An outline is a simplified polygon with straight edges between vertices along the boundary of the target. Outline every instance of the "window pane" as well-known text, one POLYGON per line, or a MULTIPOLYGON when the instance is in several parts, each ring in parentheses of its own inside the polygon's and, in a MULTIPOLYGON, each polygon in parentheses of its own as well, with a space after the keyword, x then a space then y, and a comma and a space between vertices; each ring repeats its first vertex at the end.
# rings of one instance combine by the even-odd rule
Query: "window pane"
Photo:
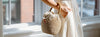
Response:
MULTIPOLYGON (((83 0, 83 6, 82 13, 82 17, 85 17, 94 16, 95 4, 95 0, 83 0)), ((79 5, 80 8, 81 6, 81 0, 77 0, 79 5)), ((80 13, 81 15, 81 12, 80 13)))
POLYGON ((12 0, 11 1, 11 23, 13 24, 20 23, 20 15, 21 17, 20 12, 21 14, 20 9, 20 0, 14 0, 16 1, 12 0))
POLYGON ((3 20, 4 25, 7 24, 8 16, 7 17, 8 13, 8 0, 3 0, 3 16, 4 20, 3 18, 4 22, 3 20))

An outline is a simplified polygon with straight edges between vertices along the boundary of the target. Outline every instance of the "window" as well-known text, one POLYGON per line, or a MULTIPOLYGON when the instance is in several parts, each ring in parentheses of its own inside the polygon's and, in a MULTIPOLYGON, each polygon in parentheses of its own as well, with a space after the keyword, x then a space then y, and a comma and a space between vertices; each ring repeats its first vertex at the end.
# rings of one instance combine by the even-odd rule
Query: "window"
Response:
POLYGON ((87 17, 96 16, 100 15, 99 8, 99 2, 98 4, 99 0, 77 0, 79 5, 80 10, 81 8, 82 6, 82 12, 80 11, 80 15, 83 17, 87 17), (80 3, 81 3, 81 4, 80 5, 80 3))
POLYGON ((4 25, 13 24, 21 23, 25 23, 34 22, 34 19, 33 12, 34 14, 33 10, 34 12, 33 8, 34 10, 33 6, 34 8, 34 3, 33 2, 35 1, 31 0, 2 0, 3 4, 3 11, 4 9, 3 13, 4 21, 4 25))
POLYGON ((21 23, 20 22, 20 4, 19 0, 3 0, 3 11, 4 9, 3 13, 4 21, 4 25, 11 24, 21 23))
POLYGON ((50 7, 43 3, 41 0, 3 0, 2 2, 3 2, 3 9, 4 9, 4 12, 3 13, 4 15, 3 16, 4 17, 4 25, 8 25, 9 24, 10 25, 10 24, 17 24, 17 23, 34 23, 34 24, 41 24, 42 17, 44 12, 46 12, 50 7), (43 9, 45 9, 43 10, 43 9), (45 8, 44 8, 45 7, 45 8))
MULTIPOLYGON (((31 0, 27 0, 29 1, 25 0, 24 1, 22 0, 3 0, 3 7, 4 11, 3 12, 4 16, 3 14, 4 20, 4 24, 11 24, 9 23, 13 24, 22 23, 26 23, 33 22, 37 24, 40 24, 42 19, 43 13, 47 11, 50 7, 45 4, 40 0, 33 0, 35 1, 31 0), (31 2, 30 3, 30 1, 31 1, 31 2)), ((77 0, 80 10, 80 13, 79 13, 81 17, 87 17, 96 16, 100 15, 99 8, 99 1, 97 0, 77 0), (82 8, 82 13, 81 11, 82 8)))

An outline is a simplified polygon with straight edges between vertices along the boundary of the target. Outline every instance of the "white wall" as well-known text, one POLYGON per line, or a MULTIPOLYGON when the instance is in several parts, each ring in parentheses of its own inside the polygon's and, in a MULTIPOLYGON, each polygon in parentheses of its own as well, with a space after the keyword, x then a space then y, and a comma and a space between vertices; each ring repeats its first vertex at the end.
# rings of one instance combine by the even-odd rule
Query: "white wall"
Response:
POLYGON ((3 9, 2 4, 2 0, 0 0, 0 37, 3 37, 3 32, 2 27, 3 23, 2 14, 3 16, 2 7, 3 9))

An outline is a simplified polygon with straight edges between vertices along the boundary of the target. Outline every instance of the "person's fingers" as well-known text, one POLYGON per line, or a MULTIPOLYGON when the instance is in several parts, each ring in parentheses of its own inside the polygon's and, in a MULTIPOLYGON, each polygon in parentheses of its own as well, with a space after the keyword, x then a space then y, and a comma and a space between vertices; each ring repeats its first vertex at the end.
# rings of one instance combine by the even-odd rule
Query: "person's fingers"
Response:
POLYGON ((62 9, 66 12, 68 11, 64 8, 62 9))
POLYGON ((61 8, 62 13, 63 12, 67 12, 67 9, 65 8, 61 8))
POLYGON ((66 12, 61 15, 65 18, 67 16, 68 12, 66 12))
POLYGON ((70 11, 72 11, 72 9, 70 8, 66 8, 70 11))

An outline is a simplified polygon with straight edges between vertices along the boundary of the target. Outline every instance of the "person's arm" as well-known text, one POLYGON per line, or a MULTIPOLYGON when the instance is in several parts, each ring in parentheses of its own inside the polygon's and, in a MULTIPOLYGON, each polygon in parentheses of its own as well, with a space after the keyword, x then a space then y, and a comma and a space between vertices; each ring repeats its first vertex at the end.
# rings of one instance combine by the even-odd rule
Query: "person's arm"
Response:
POLYGON ((43 2, 52 7, 58 10, 57 3, 53 0, 42 0, 43 2))
MULTIPOLYGON (((58 7, 56 2, 53 0, 42 0, 43 2, 52 7, 56 9, 57 10, 59 10, 59 7, 58 7)), ((68 10, 71 10, 66 6, 61 5, 61 15, 65 18, 67 16, 68 12, 68 10)))

